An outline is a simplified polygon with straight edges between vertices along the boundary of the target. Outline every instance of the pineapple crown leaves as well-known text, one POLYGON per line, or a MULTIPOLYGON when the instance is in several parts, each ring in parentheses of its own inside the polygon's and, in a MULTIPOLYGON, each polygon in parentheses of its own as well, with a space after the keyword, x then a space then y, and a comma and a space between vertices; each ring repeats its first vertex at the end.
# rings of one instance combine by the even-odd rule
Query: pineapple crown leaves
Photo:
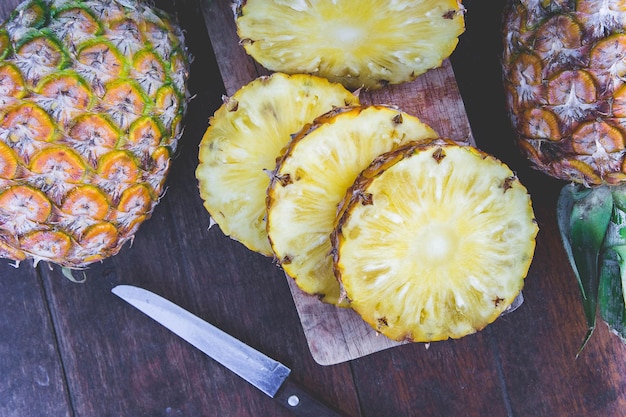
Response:
POLYGON ((588 329, 576 356, 579 356, 592 335, 596 324, 596 316, 598 312, 609 328, 623 340, 626 340, 626 310, 624 284, 626 284, 626 214, 626 185, 609 186, 605 185, 589 188, 579 184, 568 184, 561 191, 557 205, 557 219, 564 247, 580 288, 584 313, 588 329))

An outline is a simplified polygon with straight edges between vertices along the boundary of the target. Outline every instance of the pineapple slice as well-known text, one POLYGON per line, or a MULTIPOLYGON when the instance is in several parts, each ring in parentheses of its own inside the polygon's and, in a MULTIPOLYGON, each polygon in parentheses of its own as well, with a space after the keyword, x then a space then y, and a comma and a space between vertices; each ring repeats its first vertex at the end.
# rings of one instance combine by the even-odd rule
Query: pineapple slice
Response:
POLYGON ((313 125, 302 131, 291 141, 290 145, 278 162, 268 192, 267 230, 274 253, 286 273, 293 278, 302 290, 330 304, 341 304, 339 285, 334 275, 330 236, 333 229, 338 204, 360 172, 364 169, 380 154, 393 149, 411 140, 436 138, 437 134, 429 127, 414 117, 385 106, 372 106, 336 109, 318 118, 313 125))
POLYGON ((357 104, 359 99, 339 84, 333 84, 322 78, 300 74, 291 76, 279 73, 275 73, 268 77, 260 77, 242 88, 226 101, 213 116, 200 144, 199 158, 200 162, 196 172, 201 196, 213 222, 218 224, 223 233, 240 242, 250 249, 268 256, 273 255, 267 236, 265 221, 266 214, 265 207, 266 190, 270 182, 269 174, 275 167, 276 159, 293 134, 316 117, 336 107, 357 104))
POLYGON ((312 1, 238 0, 235 10, 238 34, 247 53, 262 65, 271 70, 289 73, 310 73, 328 78, 332 81, 341 82, 349 88, 379 88, 388 84, 397 84, 411 80, 430 69, 438 66, 453 52, 464 29, 464 9, 459 0, 400 0, 391 2, 375 0, 318 0, 312 1))
POLYGON ((496 319, 512 302, 521 290, 533 256, 538 229, 527 191, 508 167, 493 157, 471 147, 464 147, 442 141, 410 144, 381 156, 357 179, 342 203, 333 235, 335 272, 352 307, 375 329, 393 340, 426 342, 461 337, 481 329, 496 319))

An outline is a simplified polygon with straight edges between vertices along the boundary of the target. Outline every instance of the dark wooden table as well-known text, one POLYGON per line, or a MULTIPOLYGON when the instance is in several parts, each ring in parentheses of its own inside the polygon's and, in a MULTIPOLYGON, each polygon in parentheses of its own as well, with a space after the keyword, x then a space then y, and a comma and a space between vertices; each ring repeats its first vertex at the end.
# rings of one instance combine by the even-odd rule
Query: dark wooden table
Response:
MULTIPOLYGON (((512 144, 512 136, 504 108, 499 66, 501 2, 465 0, 467 29, 451 59, 478 146, 509 163, 530 190, 540 228, 536 253, 524 290, 524 306, 480 332, 460 340, 400 346, 337 365, 319 366, 312 358, 286 280, 272 260, 253 253, 222 235, 218 228, 207 230, 208 218, 199 196, 194 174, 199 143, 209 117, 218 106, 224 90, 201 13, 200 0, 157 0, 159 7, 177 13, 187 35, 188 47, 195 58, 189 87, 195 96, 189 107, 185 133, 168 181, 168 191, 150 220, 142 226, 132 246, 86 271, 87 281, 79 285, 63 277, 58 267, 23 263, 17 270, 4 260, 0 262, 0 417, 78 416, 85 417, 126 416, 257 417, 290 415, 272 400, 109 293, 116 284, 132 284, 156 291, 292 368, 294 378, 321 399, 336 406, 348 416, 378 417, 428 416, 626 416, 626 347, 602 325, 578 360, 574 357, 586 331, 577 286, 559 239, 555 218, 555 203, 561 183, 529 170, 512 144)), ((1 0, 0 15, 6 17, 19 0, 1 0)))

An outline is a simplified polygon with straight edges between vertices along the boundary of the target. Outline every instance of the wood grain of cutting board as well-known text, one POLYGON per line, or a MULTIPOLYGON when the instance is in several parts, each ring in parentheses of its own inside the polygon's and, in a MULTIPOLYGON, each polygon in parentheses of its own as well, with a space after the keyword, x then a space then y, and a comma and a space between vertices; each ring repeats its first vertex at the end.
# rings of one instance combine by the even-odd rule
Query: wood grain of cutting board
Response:
MULTIPOLYGON (((353 311, 326 304, 302 292, 291 278, 287 277, 295 304, 314 360, 321 365, 331 365, 357 358, 401 344, 378 334, 353 311)), ((361 91, 359 97, 362 104, 380 104, 393 105, 405 112, 416 116, 436 130, 440 135, 462 143, 475 144, 469 123, 450 63, 447 59, 440 68, 434 69, 420 76, 413 82, 373 91, 361 91)), ((230 0, 203 0, 202 10, 213 48, 228 96, 234 94, 239 88, 260 76, 271 74, 250 57, 239 43, 230 0)))

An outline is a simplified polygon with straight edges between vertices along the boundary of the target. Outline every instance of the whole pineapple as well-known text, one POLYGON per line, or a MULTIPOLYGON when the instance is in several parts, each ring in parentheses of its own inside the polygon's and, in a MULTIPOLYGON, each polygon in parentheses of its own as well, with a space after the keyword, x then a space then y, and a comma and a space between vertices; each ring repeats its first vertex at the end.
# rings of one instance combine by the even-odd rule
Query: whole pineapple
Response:
POLYGON ((137 2, 125 0, 32 0, 21 3, 0 29, 0 256, 18 261, 27 259, 44 260, 70 268, 79 268, 117 253, 128 239, 132 239, 140 224, 150 216, 162 193, 171 155, 181 134, 181 123, 187 100, 186 84, 189 63, 182 32, 165 13, 137 2))
POLYGON ((571 182, 562 189, 557 209, 559 224, 564 244, 582 292, 584 309, 589 329, 586 341, 593 331, 598 305, 603 319, 623 338, 626 334, 626 314, 620 275, 626 272, 626 242, 623 228, 626 205, 626 103, 626 10, 622 0, 510 0, 504 15, 504 49, 502 58, 505 90, 513 127, 517 133, 519 146, 535 168, 553 177, 571 182))

